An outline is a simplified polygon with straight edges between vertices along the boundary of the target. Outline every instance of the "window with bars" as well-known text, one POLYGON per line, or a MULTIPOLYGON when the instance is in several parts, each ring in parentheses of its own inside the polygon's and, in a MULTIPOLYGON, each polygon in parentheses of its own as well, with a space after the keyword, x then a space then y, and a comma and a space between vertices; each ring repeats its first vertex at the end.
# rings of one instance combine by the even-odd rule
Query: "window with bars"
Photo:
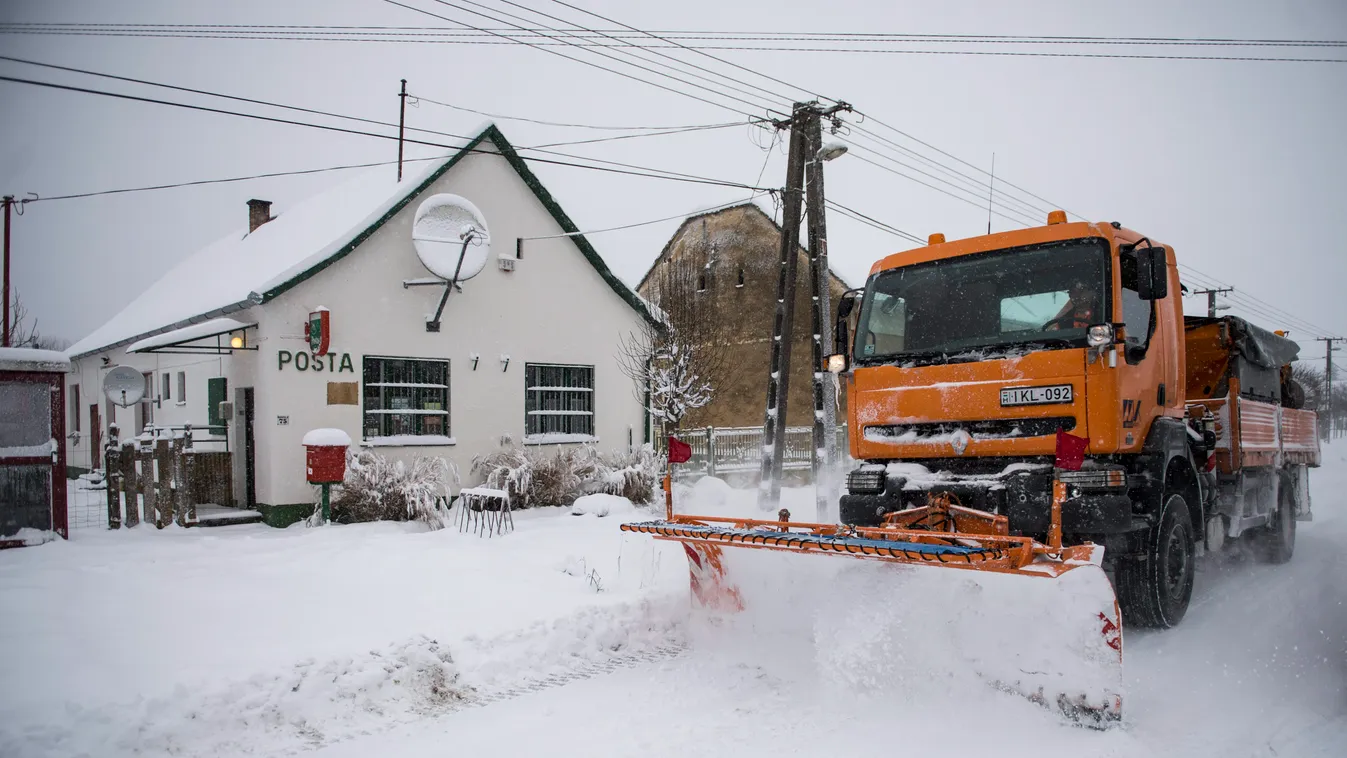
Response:
POLYGON ((526 438, 537 438, 545 435, 594 436, 594 366, 525 364, 526 390, 526 438))
POLYGON ((395 437, 449 437, 449 360, 439 360, 384 357, 364 357, 363 362, 363 387, 364 436, 366 440, 395 437))

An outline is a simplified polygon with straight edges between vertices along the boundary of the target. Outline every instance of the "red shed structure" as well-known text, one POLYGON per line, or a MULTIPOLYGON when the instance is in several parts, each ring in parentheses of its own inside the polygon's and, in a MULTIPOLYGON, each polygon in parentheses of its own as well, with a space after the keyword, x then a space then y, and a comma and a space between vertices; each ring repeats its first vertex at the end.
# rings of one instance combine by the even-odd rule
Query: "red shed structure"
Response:
POLYGON ((36 544, 49 541, 56 535, 68 538, 67 505, 64 376, 70 369, 69 359, 61 352, 20 348, 0 348, 0 548, 36 544))

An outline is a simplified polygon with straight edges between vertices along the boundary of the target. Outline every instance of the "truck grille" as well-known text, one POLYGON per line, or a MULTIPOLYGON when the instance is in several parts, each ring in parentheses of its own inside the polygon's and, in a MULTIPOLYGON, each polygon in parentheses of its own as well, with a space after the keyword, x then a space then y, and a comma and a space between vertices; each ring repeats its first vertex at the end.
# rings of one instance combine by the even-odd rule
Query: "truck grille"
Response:
POLYGON ((916 441, 947 436, 961 430, 967 432, 973 440, 996 439, 1010 439, 1050 435, 1055 434, 1058 430, 1071 431, 1077 426, 1075 417, 1040 417, 1034 418, 922 423, 898 425, 874 425, 865 427, 865 437, 870 438, 904 438, 916 441))

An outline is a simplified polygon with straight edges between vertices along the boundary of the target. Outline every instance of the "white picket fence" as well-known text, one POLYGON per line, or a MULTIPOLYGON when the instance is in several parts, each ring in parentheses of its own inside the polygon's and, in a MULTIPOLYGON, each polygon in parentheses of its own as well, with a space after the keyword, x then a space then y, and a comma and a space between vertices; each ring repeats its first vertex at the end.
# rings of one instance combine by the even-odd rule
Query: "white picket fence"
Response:
MULTIPOLYGON (((761 469, 763 453, 763 429, 759 427, 732 427, 728 428, 703 427, 679 430, 674 436, 692 448, 692 457, 687 463, 677 466, 680 473, 686 475, 721 476, 729 474, 758 473, 761 469)), ((810 471, 812 467, 813 428, 801 426, 786 428, 783 469, 789 471, 810 471)), ((845 425, 837 425, 837 448, 839 460, 847 455, 847 434, 845 425)), ((662 456, 666 440, 660 439, 658 445, 662 456)))

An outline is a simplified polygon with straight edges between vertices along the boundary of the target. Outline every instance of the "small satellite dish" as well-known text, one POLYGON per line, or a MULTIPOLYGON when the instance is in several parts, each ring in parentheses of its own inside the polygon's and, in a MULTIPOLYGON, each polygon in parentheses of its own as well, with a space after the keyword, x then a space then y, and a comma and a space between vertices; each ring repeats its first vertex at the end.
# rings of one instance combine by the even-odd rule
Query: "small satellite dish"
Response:
POLYGON ((482 271, 488 259, 490 237, 484 218, 476 206, 461 196, 450 194, 437 194, 425 200, 418 208, 414 218, 412 235, 416 253, 423 264, 429 271, 442 279, 453 281, 462 281, 472 278, 482 271))
POLYGON ((114 404, 121 407, 128 407, 140 402, 145 393, 145 378, 140 372, 128 366, 118 366, 110 371, 103 379, 103 390, 106 397, 114 404))

